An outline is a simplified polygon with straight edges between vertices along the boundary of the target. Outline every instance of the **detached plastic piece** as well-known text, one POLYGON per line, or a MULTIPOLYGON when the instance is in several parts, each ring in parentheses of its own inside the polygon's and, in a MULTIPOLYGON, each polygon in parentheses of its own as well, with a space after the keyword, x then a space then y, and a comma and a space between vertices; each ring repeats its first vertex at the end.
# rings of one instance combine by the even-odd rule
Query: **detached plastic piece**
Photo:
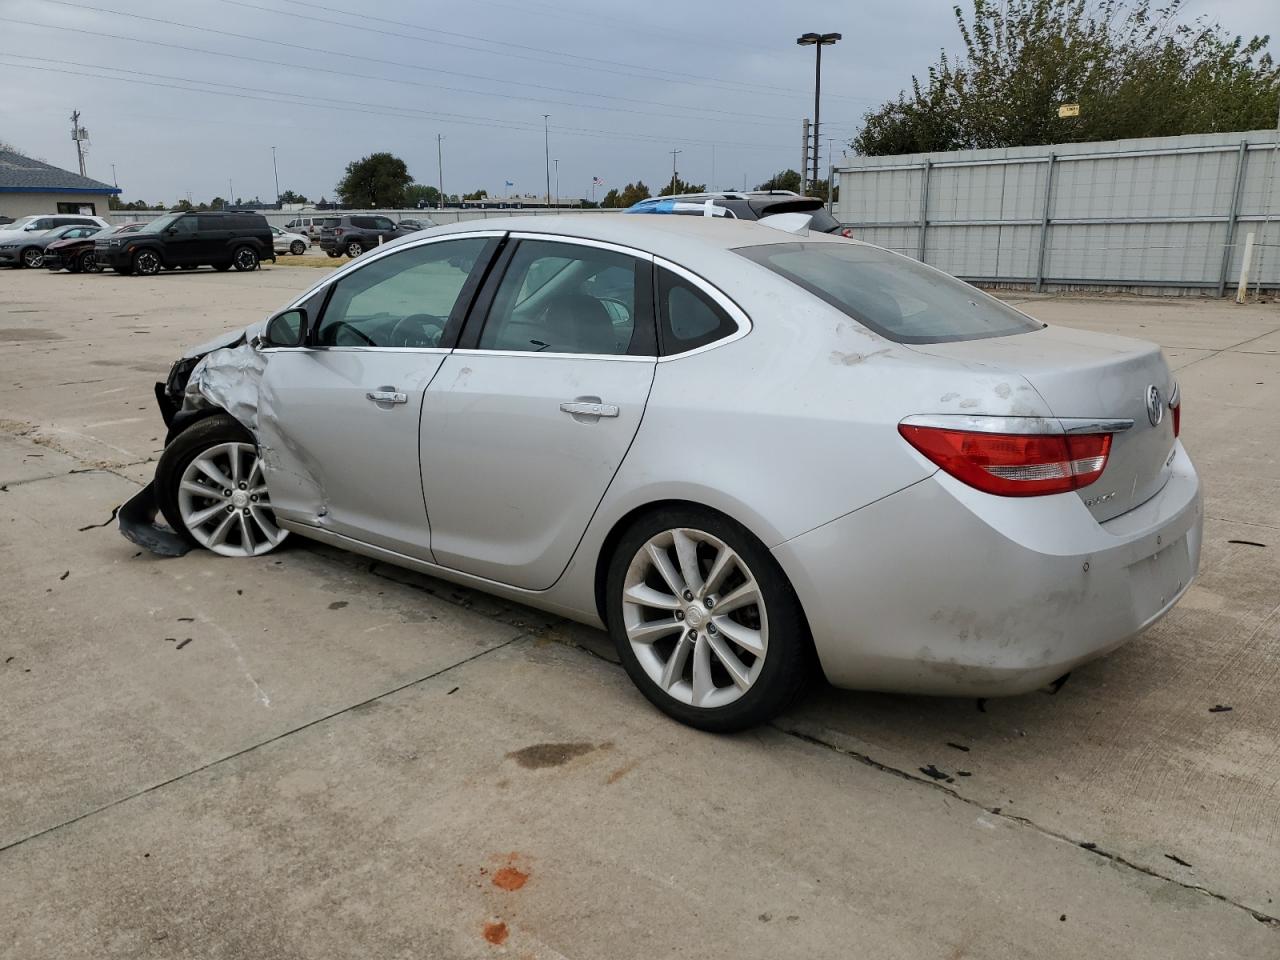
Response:
POLYGON ((193 549, 192 544, 169 528, 156 523, 159 509, 155 494, 154 481, 149 483, 123 505, 117 515, 120 533, 130 541, 156 555, 166 557, 181 557, 193 549))
POLYGON ((796 212, 788 212, 770 215, 760 218, 759 223, 790 233, 801 236, 808 236, 810 225, 813 218, 812 214, 796 212))

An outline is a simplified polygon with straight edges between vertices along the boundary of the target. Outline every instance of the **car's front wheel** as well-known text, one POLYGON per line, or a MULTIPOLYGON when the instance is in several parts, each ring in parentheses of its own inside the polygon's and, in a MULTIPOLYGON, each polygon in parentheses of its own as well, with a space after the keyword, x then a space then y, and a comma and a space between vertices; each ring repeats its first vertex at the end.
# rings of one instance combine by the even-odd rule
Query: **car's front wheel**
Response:
POLYGON ((23 266, 29 268, 38 268, 42 266, 44 257, 43 252, 40 248, 32 247, 22 251, 20 260, 23 266))
POLYGON ((135 254, 132 261, 133 273, 144 276, 151 276, 159 273, 163 266, 162 262, 158 254, 151 250, 145 249, 135 254))
POLYGON ((77 262, 81 271, 87 273, 97 273, 99 269, 94 251, 87 251, 81 254, 77 262))
POLYGON ((232 263, 237 271, 250 271, 256 269, 259 264, 258 254, 250 246, 241 246, 234 251, 232 258, 232 263))
POLYGON ((305 252, 306 248, 305 244, 299 240, 294 240, 290 246, 290 252, 294 255, 300 256, 305 252))
POLYGON ((736 522, 715 513, 691 508, 666 508, 644 515, 619 539, 609 567, 606 586, 606 620, 624 667, 645 696, 667 714, 691 726, 718 732, 741 730, 769 720, 790 703, 808 675, 811 644, 801 606, 780 567, 758 539, 736 522))
POLYGON ((275 522, 256 444, 247 430, 229 415, 221 414, 198 421, 182 432, 164 450, 157 465, 155 484, 160 510, 171 527, 185 538, 222 556, 237 557, 259 556, 271 551, 288 536, 275 522))

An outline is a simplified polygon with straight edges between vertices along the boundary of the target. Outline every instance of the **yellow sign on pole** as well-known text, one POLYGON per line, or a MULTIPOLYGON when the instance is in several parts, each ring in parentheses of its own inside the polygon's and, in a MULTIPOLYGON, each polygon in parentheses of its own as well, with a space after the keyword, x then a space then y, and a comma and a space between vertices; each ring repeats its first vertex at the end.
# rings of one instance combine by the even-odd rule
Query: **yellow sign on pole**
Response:
POLYGON ((1061 118, 1078 117, 1080 113, 1080 107, 1078 103, 1061 104, 1058 109, 1058 116, 1061 118))

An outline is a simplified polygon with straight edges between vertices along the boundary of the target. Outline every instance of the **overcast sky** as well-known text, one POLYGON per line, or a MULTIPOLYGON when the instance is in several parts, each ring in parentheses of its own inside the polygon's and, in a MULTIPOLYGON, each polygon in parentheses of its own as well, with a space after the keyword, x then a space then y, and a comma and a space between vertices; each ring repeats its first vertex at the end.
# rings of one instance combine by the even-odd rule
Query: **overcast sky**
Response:
MULTIPOLYGON (((777 170, 800 165, 801 119, 812 113, 813 49, 796 47, 795 37, 806 31, 842 32, 844 41, 823 51, 823 136, 847 142, 864 111, 894 95, 935 60, 940 48, 961 49, 948 1, 929 0, 808 0, 804 4, 759 0, 608 2, 581 0, 315 0, 0 0, 0 140, 67 169, 76 168, 68 114, 77 107, 90 134, 89 174, 111 182, 113 163, 126 199, 173 202, 189 193, 197 201, 228 193, 228 179, 242 198, 275 196, 271 147, 276 146, 280 188, 330 198, 347 161, 381 149, 402 156, 419 182, 437 183, 437 134, 443 135, 443 179, 449 194, 484 188, 492 194, 545 191, 543 114, 550 114, 550 154, 559 160, 559 195, 590 196, 593 175, 616 187, 639 178, 655 188, 670 179, 674 148, 682 178, 727 187, 753 186, 777 170)), ((1188 0, 1188 14, 1214 17, 1232 32, 1280 34, 1278 0, 1188 0)))

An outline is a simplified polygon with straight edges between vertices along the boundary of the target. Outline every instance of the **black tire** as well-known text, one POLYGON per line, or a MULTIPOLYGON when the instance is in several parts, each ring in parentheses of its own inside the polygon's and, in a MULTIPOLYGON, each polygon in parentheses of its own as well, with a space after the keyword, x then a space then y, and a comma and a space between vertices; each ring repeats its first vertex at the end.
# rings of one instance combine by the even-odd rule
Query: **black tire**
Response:
POLYGON ((133 255, 132 262, 132 272, 137 275, 144 276, 154 276, 161 271, 163 264, 159 254, 152 250, 144 248, 133 255))
POLYGON ((299 256, 305 253, 306 246, 302 241, 298 240, 299 241, 293 241, 290 246, 290 253, 299 256))
POLYGON ((20 267, 30 268, 34 269, 43 266, 43 250, 38 247, 30 247, 21 251, 18 262, 20 267))
POLYGON ((77 261, 80 271, 87 273, 94 273, 99 272, 99 269, 94 251, 86 251, 80 255, 77 261))
POLYGON ((342 255, 341 251, 335 250, 326 251, 327 255, 331 258, 340 258, 342 255))
POLYGON ((63 266, 69 273, 77 274, 81 272, 82 268, 78 258, 72 258, 63 264, 63 266))
POLYGON ((609 561, 606 585, 606 622, 624 668, 645 697, 666 714, 687 725, 707 731, 725 733, 746 729, 769 721, 793 701, 811 674, 812 643, 801 605, 779 565, 762 543, 746 528, 721 514, 691 506, 658 509, 639 517, 620 538, 609 561), (637 658, 626 632, 623 609, 624 582, 632 560, 648 541, 664 531, 685 528, 706 532, 731 548, 752 571, 768 615, 768 646, 761 672, 745 693, 729 704, 714 708, 696 707, 673 698, 651 678, 637 658))
POLYGON ((223 272, 230 270, 232 266, 232 262, 220 262, 212 264, 213 268, 218 271, 223 272))
POLYGON ((365 252, 365 247, 359 240, 352 240, 346 245, 345 250, 347 256, 354 259, 365 252))
POLYGON ((236 270, 242 272, 256 270, 259 265, 259 256, 253 248, 247 245, 243 245, 235 250, 232 255, 232 263, 236 270))
POLYGON ((228 442, 255 442, 253 436, 237 421, 227 414, 218 414, 195 422, 180 433, 165 447, 157 464, 155 479, 156 499, 165 520, 172 529, 193 545, 199 545, 183 522, 178 503, 178 488, 183 474, 194 457, 211 447, 228 442))

